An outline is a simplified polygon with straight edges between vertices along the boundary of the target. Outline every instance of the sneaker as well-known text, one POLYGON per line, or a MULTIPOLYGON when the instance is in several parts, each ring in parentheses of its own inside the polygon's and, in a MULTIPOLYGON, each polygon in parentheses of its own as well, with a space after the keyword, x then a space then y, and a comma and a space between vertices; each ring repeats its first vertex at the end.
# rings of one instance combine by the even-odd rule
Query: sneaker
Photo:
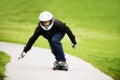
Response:
POLYGON ((67 67, 68 66, 66 62, 60 61, 56 63, 61 66, 66 66, 67 67))
POLYGON ((58 63, 58 61, 56 61, 52 64, 55 65, 59 64, 58 63))

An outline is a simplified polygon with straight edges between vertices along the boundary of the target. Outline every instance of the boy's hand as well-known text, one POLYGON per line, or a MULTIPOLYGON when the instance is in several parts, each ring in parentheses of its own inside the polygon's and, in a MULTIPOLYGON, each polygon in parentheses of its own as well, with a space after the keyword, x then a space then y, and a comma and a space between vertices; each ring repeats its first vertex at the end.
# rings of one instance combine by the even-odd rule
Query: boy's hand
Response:
POLYGON ((26 53, 24 52, 23 51, 20 55, 20 58, 19 56, 18 60, 25 57, 26 53))
POLYGON ((77 44, 72 44, 72 46, 75 50, 77 48, 77 44))
POLYGON ((23 52, 27 53, 28 49, 25 47, 24 46, 23 52))

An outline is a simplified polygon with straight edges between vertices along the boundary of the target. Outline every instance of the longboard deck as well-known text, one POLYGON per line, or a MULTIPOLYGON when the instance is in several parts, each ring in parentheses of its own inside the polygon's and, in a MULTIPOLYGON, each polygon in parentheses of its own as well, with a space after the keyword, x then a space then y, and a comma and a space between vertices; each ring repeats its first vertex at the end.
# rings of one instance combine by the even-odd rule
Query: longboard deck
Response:
POLYGON ((61 70, 68 71, 68 67, 62 66, 55 66, 54 65, 53 70, 61 70))

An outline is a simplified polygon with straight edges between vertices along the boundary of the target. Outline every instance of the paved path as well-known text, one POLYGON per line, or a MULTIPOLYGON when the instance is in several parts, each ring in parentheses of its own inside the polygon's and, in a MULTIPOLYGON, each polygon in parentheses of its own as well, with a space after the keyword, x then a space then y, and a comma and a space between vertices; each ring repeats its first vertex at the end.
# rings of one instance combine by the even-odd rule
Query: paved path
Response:
POLYGON ((10 63, 8 63, 6 67, 7 69, 6 74, 8 77, 4 80, 112 80, 111 78, 98 70, 94 67, 88 63, 82 60, 70 55, 66 54, 67 59, 69 66, 69 71, 56 71, 52 70, 54 58, 50 50, 41 48, 33 47, 32 47, 31 51, 29 51, 25 58, 21 60, 18 60, 20 53, 24 47, 24 45, 13 44, 13 43, 0 42, 0 50, 4 51, 9 54, 12 58, 10 63))

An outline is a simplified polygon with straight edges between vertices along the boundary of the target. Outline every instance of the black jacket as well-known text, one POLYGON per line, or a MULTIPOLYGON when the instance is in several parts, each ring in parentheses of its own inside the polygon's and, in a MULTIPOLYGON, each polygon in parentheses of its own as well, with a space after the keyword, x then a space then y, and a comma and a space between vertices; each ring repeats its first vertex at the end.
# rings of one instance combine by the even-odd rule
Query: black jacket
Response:
POLYGON ((57 33, 67 33, 67 35, 68 35, 70 39, 73 44, 77 44, 76 39, 75 41, 75 37, 72 32, 69 28, 69 27, 66 26, 64 22, 63 24, 61 21, 55 19, 54 22, 54 23, 51 29, 47 31, 43 29, 40 25, 40 22, 38 22, 38 27, 37 25, 36 29, 34 33, 29 40, 25 48, 24 47, 24 52, 26 52, 31 49, 31 48, 33 44, 40 35, 41 35, 45 38, 50 41, 53 36, 57 33))

